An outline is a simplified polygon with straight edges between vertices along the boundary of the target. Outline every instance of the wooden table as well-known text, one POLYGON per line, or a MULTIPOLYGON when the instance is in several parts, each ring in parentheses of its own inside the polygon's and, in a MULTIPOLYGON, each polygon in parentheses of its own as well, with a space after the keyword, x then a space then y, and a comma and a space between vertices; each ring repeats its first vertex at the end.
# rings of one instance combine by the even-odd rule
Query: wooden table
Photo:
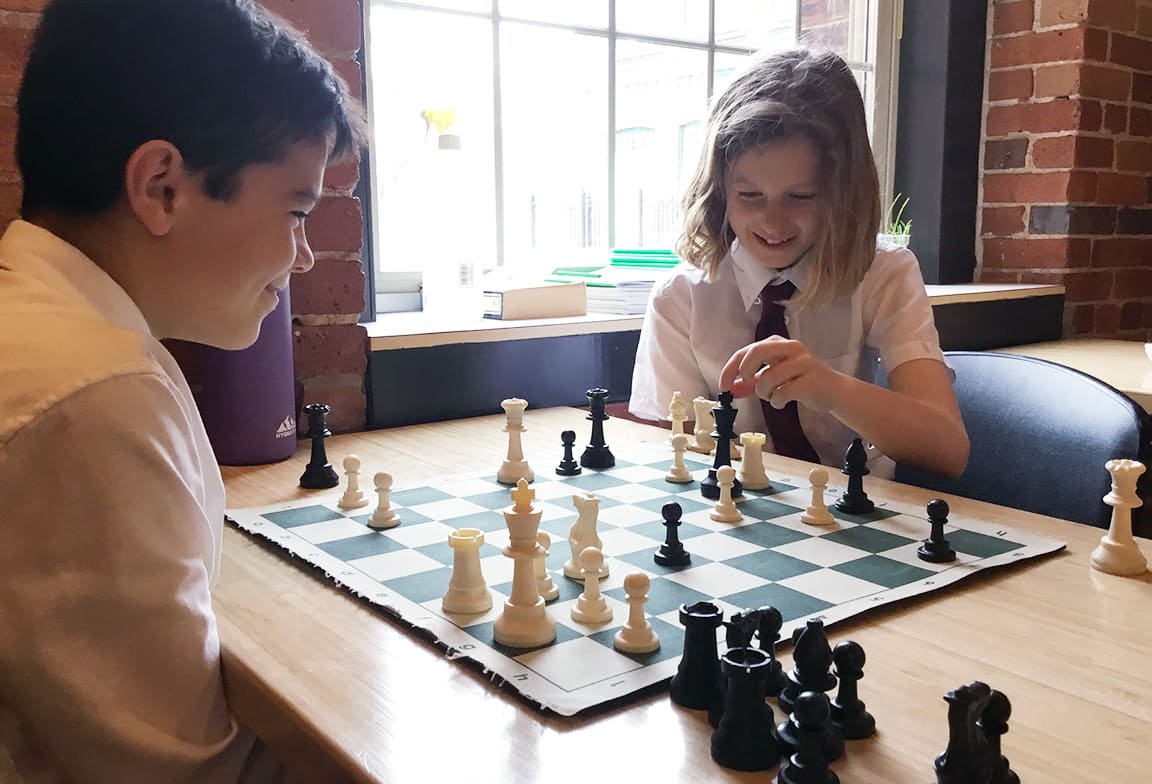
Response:
MULTIPOLYGON (((229 698, 236 712, 312 780, 326 782, 528 782, 705 781, 769 782, 772 775, 737 773, 717 766, 709 757, 710 728, 702 714, 673 706, 664 690, 588 717, 554 718, 537 713, 334 587, 231 528, 226 531, 222 574, 215 600, 222 637, 229 698)), ((1067 551, 1038 561, 976 575, 952 587, 832 627, 833 642, 851 637, 864 646, 868 659, 859 692, 878 721, 877 737, 850 743, 847 756, 833 766, 844 782, 926 783, 934 780, 932 761, 947 745, 945 692, 977 678, 1008 694, 1014 706, 1003 749, 1024 782, 1146 782, 1152 778, 1152 575, 1121 579, 1090 570, 1087 557, 1102 533, 1097 529, 963 499, 947 498, 957 514, 996 514, 1006 525, 1065 540, 1067 551)), ((393 473, 399 486, 444 474, 467 473, 504 459, 503 415, 331 438, 327 451, 334 464, 350 452, 393 473)), ((265 467, 224 469, 231 507, 291 499, 308 453, 303 448, 292 461, 265 467)), ((573 425, 573 409, 528 411, 524 451, 537 469, 558 461, 555 433, 573 425)), ((612 419, 608 426, 609 443, 663 440, 667 432, 637 423, 612 419)), ((926 504, 932 493, 869 477, 865 488, 873 495, 926 504)), ((768 469, 802 475, 807 466, 797 461, 767 455, 768 469)))
POLYGON ((1098 339, 1072 339, 1022 345, 996 350, 1001 352, 1018 354, 1052 361, 1080 371, 1104 381, 1128 395, 1152 414, 1152 361, 1145 351, 1144 343, 1137 341, 1098 339))

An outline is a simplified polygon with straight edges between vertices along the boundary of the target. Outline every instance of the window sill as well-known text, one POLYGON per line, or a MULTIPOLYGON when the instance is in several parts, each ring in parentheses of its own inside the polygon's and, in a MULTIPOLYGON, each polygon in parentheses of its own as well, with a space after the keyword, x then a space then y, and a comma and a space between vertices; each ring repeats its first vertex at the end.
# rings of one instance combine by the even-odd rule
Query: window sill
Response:
MULTIPOLYGON (((429 347, 462 343, 480 343, 640 330, 642 316, 593 313, 577 317, 502 321, 456 313, 442 314, 422 312, 380 314, 374 322, 365 324, 373 351, 429 347)), ((1064 287, 1056 285, 995 284, 960 284, 956 285, 927 285, 926 289, 933 306, 940 305, 1064 295, 1064 287)))

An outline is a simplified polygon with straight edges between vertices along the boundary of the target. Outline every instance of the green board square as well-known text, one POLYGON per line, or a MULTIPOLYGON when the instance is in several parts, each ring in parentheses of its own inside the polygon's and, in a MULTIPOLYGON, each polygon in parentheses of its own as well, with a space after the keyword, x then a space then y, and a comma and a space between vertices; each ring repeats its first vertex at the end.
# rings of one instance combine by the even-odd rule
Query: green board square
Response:
POLYGON ((725 564, 744 572, 775 581, 781 580, 818 570, 819 566, 787 555, 769 550, 763 550, 724 560, 725 564))
POLYGON ((658 550, 658 545, 651 548, 617 556, 617 559, 625 562, 651 573, 662 575, 679 572, 709 563, 710 560, 689 552, 690 563, 678 566, 669 566, 657 564, 654 560, 653 555, 658 550))
MULTIPOLYGON (((684 628, 676 624, 672 624, 658 618, 649 618, 649 622, 660 639, 660 647, 651 653, 641 654, 633 654, 622 651, 618 652, 644 665, 648 665, 681 655, 683 651, 684 628)), ((614 648, 613 640, 620 626, 587 635, 589 638, 607 647, 614 648)))
POLYGON ((1019 543, 1009 540, 966 530, 956 530, 946 534, 946 538, 954 550, 981 558, 986 558, 1013 551, 1021 547, 1019 543))
POLYGON ((630 505, 651 511, 659 518, 664 505, 671 502, 675 502, 681 506, 682 514, 686 514, 711 508, 714 504, 705 500, 679 496, 668 496, 668 497, 652 499, 636 502, 630 505))
POLYGON ((767 549, 810 538, 807 534, 767 522, 760 522, 729 529, 720 532, 725 535, 761 546, 767 549))
POLYGON ((565 478, 565 482, 583 490, 592 491, 602 490, 607 488, 618 487, 629 483, 623 480, 605 473, 585 473, 569 478, 565 478))
MULTIPOLYGON (((701 601, 708 601, 712 598, 700 592, 676 582, 665 579, 658 579, 651 582, 649 593, 649 599, 645 606, 646 613, 653 615, 659 615, 676 609, 682 604, 691 604, 701 601)), ((628 597, 622 586, 604 592, 604 595, 626 602, 628 597)), ((702 564, 693 563, 691 568, 702 564)))
POLYGON ((880 507, 876 507, 873 511, 865 514, 848 514, 841 511, 835 507, 834 502, 828 504, 828 509, 836 519, 846 522, 861 524, 877 521, 893 517, 898 516, 898 512, 880 507))
POLYGON ((803 593, 773 583, 736 594, 719 598, 728 603, 741 608, 756 608, 766 606, 774 607, 779 610, 785 623, 834 606, 829 603, 803 593))
POLYGON ((276 512, 270 512, 262 515, 267 519, 284 528, 291 528, 299 526, 339 519, 345 516, 339 512, 321 505, 310 505, 276 512))
POLYGON ((443 597, 447 590, 451 579, 452 570, 447 567, 382 581, 383 585, 410 600, 419 603, 426 602, 443 597))
POLYGON ((888 588, 895 588, 910 584, 933 576, 933 572, 881 556, 873 555, 834 566, 830 569, 888 588))
POLYGON ((759 497, 748 495, 746 500, 739 504, 740 511, 747 518, 753 518, 759 520, 768 520, 801 512, 799 508, 771 500, 767 497, 759 497))
POLYGON ((420 487, 410 489, 394 491, 390 494, 390 502, 395 505, 408 507, 450 499, 454 497, 444 492, 430 487, 420 487))
POLYGON ((860 525, 843 529, 823 536, 821 540, 833 542, 869 552, 876 553, 894 549, 915 541, 905 537, 860 525))
POLYGON ((376 533, 367 533, 363 535, 314 545, 319 549, 338 559, 345 561, 359 559, 394 551, 406 549, 406 546, 389 537, 376 533))

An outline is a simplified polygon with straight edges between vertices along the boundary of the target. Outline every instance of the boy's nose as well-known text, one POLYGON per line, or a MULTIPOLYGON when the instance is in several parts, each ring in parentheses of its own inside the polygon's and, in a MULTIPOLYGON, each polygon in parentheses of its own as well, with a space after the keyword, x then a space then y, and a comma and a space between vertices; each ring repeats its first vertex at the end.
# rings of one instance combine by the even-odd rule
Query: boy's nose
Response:
POLYGON ((296 245, 297 249, 297 254, 293 269, 293 273, 301 273, 306 272, 314 266, 315 259, 313 253, 307 240, 303 225, 298 230, 299 234, 296 245))

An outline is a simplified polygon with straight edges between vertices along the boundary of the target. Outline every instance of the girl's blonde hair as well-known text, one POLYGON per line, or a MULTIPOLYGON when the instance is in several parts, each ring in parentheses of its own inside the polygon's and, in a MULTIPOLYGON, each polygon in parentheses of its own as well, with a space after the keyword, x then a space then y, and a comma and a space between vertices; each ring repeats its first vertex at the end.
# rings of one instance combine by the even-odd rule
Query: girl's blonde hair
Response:
POLYGON ((759 58, 730 84, 712 105, 700 160, 682 202, 686 223, 675 248, 682 259, 703 270, 710 281, 717 277, 720 263, 736 238, 726 217, 725 180, 732 163, 744 152, 766 143, 804 136, 813 143, 821 160, 819 204, 823 216, 814 244, 808 286, 795 298, 799 302, 824 302, 851 292, 859 284, 874 258, 881 215, 878 177, 869 141, 863 101, 851 70, 837 54, 794 49, 759 58))

